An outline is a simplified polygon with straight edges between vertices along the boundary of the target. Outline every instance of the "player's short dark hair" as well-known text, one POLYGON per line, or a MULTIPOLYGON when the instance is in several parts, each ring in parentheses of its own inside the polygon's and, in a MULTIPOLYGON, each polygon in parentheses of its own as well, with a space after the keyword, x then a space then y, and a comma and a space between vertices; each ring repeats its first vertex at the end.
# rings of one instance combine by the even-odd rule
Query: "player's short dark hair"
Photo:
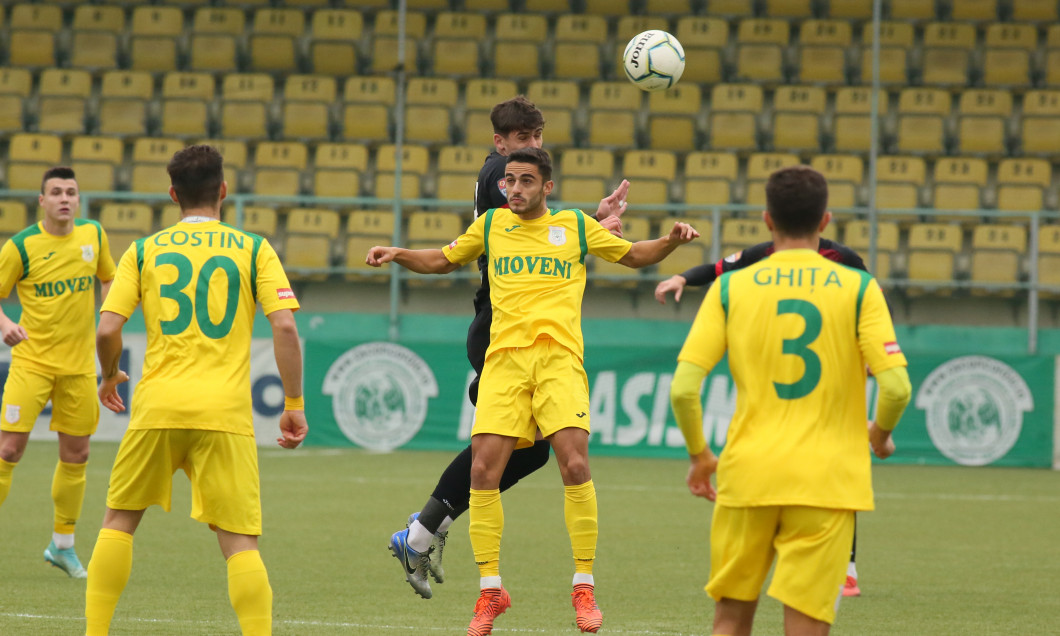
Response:
POLYGON ((76 179, 75 173, 72 168, 64 166, 56 166, 48 169, 43 175, 41 183, 41 193, 44 194, 44 187, 47 181, 51 179, 76 179))
POLYGON ((827 208, 828 192, 826 180, 821 173, 806 165, 797 165, 779 169, 771 174, 766 185, 767 208, 778 232, 790 237, 805 237, 813 234, 819 226, 827 208))
POLYGON ((171 182, 182 210, 213 205, 219 201, 221 186, 224 180, 223 159, 220 153, 212 146, 202 144, 189 146, 175 153, 167 167, 171 182))
POLYGON ((528 147, 513 151, 508 156, 506 165, 515 162, 531 164, 537 167, 542 177, 543 182, 551 180, 552 176, 552 163, 549 155, 545 150, 538 148, 528 147))
POLYGON ((545 122, 542 112, 522 94, 493 106, 490 115, 495 134, 507 135, 514 131, 533 131, 543 127, 545 122))

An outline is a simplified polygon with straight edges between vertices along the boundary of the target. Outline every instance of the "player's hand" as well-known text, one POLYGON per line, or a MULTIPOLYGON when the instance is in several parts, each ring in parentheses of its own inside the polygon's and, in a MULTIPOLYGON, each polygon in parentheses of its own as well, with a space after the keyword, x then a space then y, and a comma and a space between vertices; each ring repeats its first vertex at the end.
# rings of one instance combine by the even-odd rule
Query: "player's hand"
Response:
POLYGON ((628 181, 624 179, 615 191, 610 195, 601 200, 595 216, 599 222, 610 216, 620 216, 625 210, 627 206, 626 201, 630 185, 628 181))
POLYGON ((692 464, 687 475, 686 482, 691 493, 696 496, 705 498, 711 501, 716 501, 717 493, 711 482, 711 477, 717 470, 717 457, 707 449, 699 454, 691 457, 692 464))
POLYGON ((281 435, 277 440, 278 445, 287 449, 293 449, 298 447, 305 438, 308 432, 308 425, 303 410, 285 410, 281 416, 279 424, 281 435))
POLYGON ((669 237, 670 241, 680 245, 686 244, 699 237, 699 232, 689 225, 685 223, 676 222, 671 230, 669 237))
POLYGON ((2 334, 3 342, 7 345, 13 347, 23 340, 28 340, 28 334, 22 326, 8 319, 0 330, 2 334))
POLYGON ((681 275, 675 275, 670 278, 660 282, 657 286, 654 293, 656 300, 661 304, 666 304, 666 293, 674 292, 674 302, 680 302, 683 291, 688 281, 681 275))
POLYGON ((102 378, 98 389, 98 393, 100 401, 106 408, 116 413, 120 413, 126 410, 124 403, 117 391, 117 386, 122 383, 128 381, 129 377, 124 371, 119 370, 116 375, 109 378, 102 378))
POLYGON ((599 221, 601 226, 615 236, 621 238, 623 237, 622 226, 622 222, 620 216, 616 215, 612 215, 604 218, 599 221))
POLYGON ((868 425, 870 445, 872 451, 876 457, 882 460, 891 456, 896 451, 896 446, 890 431, 879 428, 874 421, 869 421, 868 425))
POLYGON ((366 258, 366 264, 375 267, 379 267, 384 264, 392 261, 395 255, 395 248, 379 246, 373 246, 368 252, 366 258))

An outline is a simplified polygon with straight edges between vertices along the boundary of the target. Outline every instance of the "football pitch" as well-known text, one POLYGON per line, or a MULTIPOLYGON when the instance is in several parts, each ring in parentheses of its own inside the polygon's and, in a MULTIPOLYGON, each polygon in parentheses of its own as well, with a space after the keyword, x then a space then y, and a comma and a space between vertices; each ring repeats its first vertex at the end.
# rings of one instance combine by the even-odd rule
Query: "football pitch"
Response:
MULTIPOLYGON (((833 635, 1058 634, 1060 619, 1060 472, 1037 470, 883 465, 875 467, 877 511, 858 516, 858 566, 863 597, 843 600, 833 635)), ((329 635, 464 634, 476 599, 478 579, 467 536, 467 515, 454 522, 445 556, 446 583, 434 585, 433 600, 416 597, 386 547, 390 534, 403 527, 408 514, 420 508, 452 454, 439 452, 287 451, 266 449, 260 452, 265 530, 261 544, 274 593, 274 634, 329 635)), ((684 487, 685 461, 593 457, 593 471, 599 499, 601 528, 596 571, 598 601, 604 614, 603 635, 710 635, 712 604, 701 589, 707 580, 710 503, 692 497, 684 487)), ((190 498, 186 478, 177 474, 172 513, 151 509, 136 535, 132 577, 117 609, 112 635, 238 635, 240 630, 227 598, 226 569, 212 532, 188 517, 190 498)), ((0 635, 67 635, 83 633, 84 580, 72 580, 42 560, 51 530, 50 483, 57 455, 54 443, 32 442, 15 473, 11 493, 0 511, 0 635)), ((562 515, 562 487, 554 461, 506 493, 502 572, 514 606, 497 620, 495 634, 577 634, 569 594, 573 567, 562 515)), ((117 444, 94 444, 83 518, 79 526, 77 550, 86 566, 101 522, 107 478, 117 444)), ((781 634, 781 607, 763 596, 754 634, 781 634)))

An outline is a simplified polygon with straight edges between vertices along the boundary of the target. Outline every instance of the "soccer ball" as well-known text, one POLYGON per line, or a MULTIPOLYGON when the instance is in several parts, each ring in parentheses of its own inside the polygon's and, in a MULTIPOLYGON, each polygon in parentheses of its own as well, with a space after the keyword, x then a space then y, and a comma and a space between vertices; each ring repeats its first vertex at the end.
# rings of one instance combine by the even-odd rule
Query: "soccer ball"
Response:
POLYGON ((683 72, 685 65, 685 57, 683 49, 678 40, 671 34, 660 30, 648 30, 637 35, 628 43, 623 54, 623 66, 626 74, 630 81, 643 90, 648 91, 666 90, 678 82, 683 72))

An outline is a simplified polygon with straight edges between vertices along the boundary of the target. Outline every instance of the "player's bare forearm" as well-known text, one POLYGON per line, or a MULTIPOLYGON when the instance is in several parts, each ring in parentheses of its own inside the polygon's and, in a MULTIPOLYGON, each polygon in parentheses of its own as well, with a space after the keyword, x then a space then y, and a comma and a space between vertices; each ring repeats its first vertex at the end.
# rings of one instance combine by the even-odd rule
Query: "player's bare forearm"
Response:
POLYGON ((292 310, 288 309, 279 309, 267 315, 273 333, 274 349, 274 355, 286 398, 301 398, 303 394, 303 367, 301 350, 297 327, 292 310))
POLYGON ((387 247, 377 246, 370 249, 366 258, 366 263, 371 266, 378 267, 389 262, 394 262, 414 272, 424 274, 446 274, 458 269, 460 265, 449 261, 440 249, 411 250, 398 247, 387 247))
POLYGON ((13 347, 23 340, 28 340, 28 335, 22 327, 7 316, 0 307, 0 336, 6 345, 13 347))
POLYGON ((661 261, 678 247, 699 237, 699 233, 689 225, 682 223, 675 223, 674 227, 668 235, 654 240, 639 241, 632 244, 630 250, 617 263, 633 268, 640 268, 655 264, 661 261))
POLYGON ((106 281, 101 281, 100 302, 101 304, 105 301, 113 283, 113 279, 106 281))
POLYGON ((120 372, 119 365, 123 345, 122 334, 122 329, 126 321, 125 316, 109 311, 103 311, 100 316, 100 320, 97 329, 96 347, 104 380, 112 379, 118 376, 120 372))

